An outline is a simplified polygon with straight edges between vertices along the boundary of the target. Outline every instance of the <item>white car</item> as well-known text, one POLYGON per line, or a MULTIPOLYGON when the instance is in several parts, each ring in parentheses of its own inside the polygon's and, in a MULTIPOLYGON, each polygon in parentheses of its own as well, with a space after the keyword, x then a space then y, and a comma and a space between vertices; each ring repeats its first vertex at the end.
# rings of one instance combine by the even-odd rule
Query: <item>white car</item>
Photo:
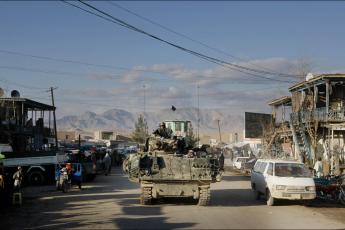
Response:
POLYGON ((243 168, 244 164, 245 163, 250 160, 250 157, 239 157, 235 158, 235 159, 233 163, 233 167, 236 169, 240 169, 239 170, 243 168))
POLYGON ((304 164, 296 161, 277 160, 259 159, 254 166, 251 176, 251 186, 256 198, 259 199, 261 195, 265 195, 267 201, 267 205, 272 206, 276 199, 299 200, 310 200, 315 199, 316 195, 315 184, 311 174, 304 164))

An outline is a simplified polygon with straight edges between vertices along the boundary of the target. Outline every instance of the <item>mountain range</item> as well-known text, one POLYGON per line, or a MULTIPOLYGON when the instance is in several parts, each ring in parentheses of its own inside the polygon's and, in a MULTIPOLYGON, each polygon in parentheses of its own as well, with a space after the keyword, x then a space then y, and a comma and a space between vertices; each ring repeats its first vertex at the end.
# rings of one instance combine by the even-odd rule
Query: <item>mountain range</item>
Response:
MULTIPOLYGON (((119 109, 112 109, 99 114, 89 111, 88 111, 80 115, 65 116, 57 120, 57 126, 58 130, 74 130, 85 131, 108 130, 115 130, 129 133, 132 131, 140 113, 134 113, 119 109)), ((199 109, 200 125, 200 133, 218 132, 218 125, 217 120, 220 120, 220 124, 221 132, 240 132, 244 126, 244 115, 233 114, 229 111, 222 109, 199 109)), ((161 110, 154 112, 145 112, 145 118, 151 131, 158 127, 159 122, 166 120, 190 120, 195 131, 197 127, 198 113, 198 109, 194 108, 181 108, 174 111, 167 109, 161 110)))

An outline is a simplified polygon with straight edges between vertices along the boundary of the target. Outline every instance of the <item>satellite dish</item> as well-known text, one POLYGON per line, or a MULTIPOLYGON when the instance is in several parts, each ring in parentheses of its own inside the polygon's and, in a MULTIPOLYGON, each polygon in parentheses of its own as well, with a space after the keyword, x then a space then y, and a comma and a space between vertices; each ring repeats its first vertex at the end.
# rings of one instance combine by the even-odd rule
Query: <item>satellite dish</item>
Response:
POLYGON ((20 95, 19 91, 15 90, 12 90, 11 93, 11 97, 17 98, 21 96, 20 95))
POLYGON ((5 95, 5 91, 1 88, 0 89, 0 97, 3 97, 5 95))
POLYGON ((306 81, 308 81, 313 78, 314 78, 314 75, 312 73, 308 73, 306 77, 306 81))

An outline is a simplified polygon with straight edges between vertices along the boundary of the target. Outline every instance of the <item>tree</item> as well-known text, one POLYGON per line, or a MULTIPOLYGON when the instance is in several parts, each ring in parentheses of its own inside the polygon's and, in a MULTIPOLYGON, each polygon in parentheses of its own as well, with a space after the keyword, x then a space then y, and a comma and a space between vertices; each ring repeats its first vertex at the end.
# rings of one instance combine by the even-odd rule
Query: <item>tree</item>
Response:
POLYGON ((195 135, 193 131, 193 127, 191 125, 186 135, 186 144, 188 148, 193 148, 199 140, 195 135))
POLYGON ((147 122, 143 116, 144 115, 140 114, 136 123, 135 124, 135 128, 132 134, 132 138, 137 142, 142 144, 145 143, 146 139, 148 136, 148 127, 147 122))

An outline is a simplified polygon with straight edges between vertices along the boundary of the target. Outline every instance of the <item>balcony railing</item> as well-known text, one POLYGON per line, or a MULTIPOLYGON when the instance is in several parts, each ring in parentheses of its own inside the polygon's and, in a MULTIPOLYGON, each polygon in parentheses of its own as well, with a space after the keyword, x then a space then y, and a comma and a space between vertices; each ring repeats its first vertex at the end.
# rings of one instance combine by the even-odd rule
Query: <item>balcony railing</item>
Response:
POLYGON ((311 122, 309 121, 329 122, 344 122, 345 120, 345 108, 333 109, 329 109, 327 114, 326 108, 324 107, 322 108, 317 108, 314 110, 310 111, 306 111, 306 110, 291 114, 291 119, 292 121, 296 121, 298 120, 304 123, 311 122))

